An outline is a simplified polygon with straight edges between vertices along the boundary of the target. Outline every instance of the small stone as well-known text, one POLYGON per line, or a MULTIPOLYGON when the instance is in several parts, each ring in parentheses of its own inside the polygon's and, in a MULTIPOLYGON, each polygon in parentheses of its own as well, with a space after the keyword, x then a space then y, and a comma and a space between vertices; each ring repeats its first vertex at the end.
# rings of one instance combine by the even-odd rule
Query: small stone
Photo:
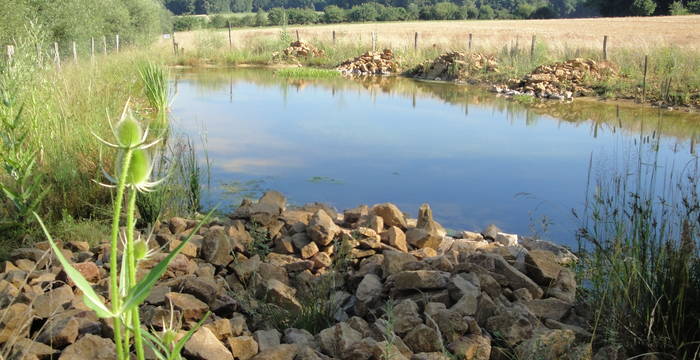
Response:
POLYGON ((53 314, 62 311, 65 305, 69 304, 74 298, 73 292, 69 286, 62 286, 38 296, 34 301, 33 306, 35 316, 41 318, 48 318, 53 314))
POLYGON ((116 359, 116 349, 112 340, 107 339, 91 334, 86 334, 74 343, 63 350, 58 360, 112 360, 116 359))
POLYGON ((424 324, 420 324, 407 333, 403 340, 415 353, 426 352, 438 352, 442 350, 442 342, 437 332, 433 328, 429 327, 424 324))
POLYGON ((281 340, 280 342, 281 334, 275 329, 271 329, 269 330, 259 330, 255 332, 253 336, 258 345, 259 351, 265 351, 273 348, 281 344, 281 340))
POLYGON ((526 302, 525 304, 532 313, 537 316, 544 319, 551 319, 559 321, 568 313, 572 306, 568 303, 555 298, 548 298, 546 299, 536 299, 526 302))
POLYGON ((382 203, 374 206, 371 211, 371 214, 374 214, 383 218, 384 225, 388 227, 394 226, 398 227, 404 231, 407 227, 407 223, 405 217, 396 205, 389 203, 382 203))
POLYGON ((491 357, 491 342, 489 338, 485 336, 476 334, 472 334, 462 337, 447 346, 450 351, 461 359, 474 360, 489 360, 491 357))
POLYGON ((408 252, 408 246, 405 233, 399 228, 394 225, 387 230, 381 233, 381 238, 382 242, 386 243, 395 248, 403 252, 408 252))
POLYGON ((174 292, 170 292, 165 295, 165 297, 173 306, 173 307, 181 312, 185 320, 190 321, 199 321, 209 309, 208 305, 190 294, 185 294, 174 292))
POLYGON ((382 264, 383 274, 384 278, 403 271, 405 265, 412 262, 417 261, 416 257, 410 254, 392 250, 388 250, 383 252, 384 260, 382 264))
POLYGON ((200 327, 185 344, 184 349, 185 354, 193 357, 199 359, 234 360, 232 354, 221 341, 220 342, 211 330, 206 327, 200 327))
POLYGON ((368 304, 373 303, 380 299, 382 293, 383 287, 381 280, 377 275, 371 274, 367 274, 360 283, 357 288, 356 295, 358 301, 368 304))
POLYGON ((495 241, 505 246, 513 246, 518 245, 518 236, 515 234, 510 234, 499 232, 496 235, 495 241))
POLYGON ((295 345, 289 344, 282 344, 270 349, 259 353, 251 360, 293 360, 297 354, 299 348, 295 345))
POLYGON ((406 333, 420 324, 424 324, 418 312, 418 305, 413 301, 409 299, 406 299, 397 304, 393 309, 394 331, 400 335, 406 333))
POLYGON ((411 228, 406 233, 406 239, 408 243, 417 248, 424 248, 428 247, 436 250, 439 246, 442 241, 442 236, 436 233, 420 228, 411 228))
POLYGON ((557 279, 562 266, 558 264, 554 253, 546 250, 533 250, 528 252, 525 258, 526 269, 526 274, 532 278, 539 286, 548 287, 557 279))
POLYGON ((447 287, 450 276, 449 273, 439 271, 425 270, 418 270, 416 271, 404 271, 393 275, 394 285, 397 290, 403 290, 416 289, 420 290, 431 289, 441 289, 447 287))
POLYGON ((57 348, 62 348, 75 342, 78 336, 79 330, 79 322, 74 318, 66 318, 58 320, 49 321, 49 323, 43 330, 37 338, 37 341, 51 346, 57 348))
POLYGON ((332 265, 332 261, 331 256, 324 252, 319 252, 312 257, 311 260, 313 263, 314 270, 315 269, 328 267, 332 265))
POLYGON ((296 312, 301 310, 301 305, 295 297, 296 290, 275 279, 269 279, 267 282, 266 287, 270 302, 290 311, 296 312))
POLYGON ((204 237, 201 250, 202 256, 203 259, 212 264, 218 266, 227 266, 233 259, 233 254, 232 256, 233 247, 229 238, 223 229, 216 229, 208 232, 204 237))
POLYGON ((283 339, 284 343, 289 344, 294 344, 302 346, 306 346, 317 347, 317 345, 314 337, 311 333, 306 330, 302 329, 289 328, 285 330, 283 339))
POLYGON ((244 360, 250 359, 258 353, 258 345, 252 336, 240 336, 238 337, 233 337, 228 339, 228 344, 232 354, 235 359, 244 360))
POLYGON ((318 338, 321 348, 325 353, 338 358, 342 357, 344 353, 350 350, 354 344, 362 339, 362 335, 347 324, 342 322, 323 330, 318 334, 318 338))
POLYGON ((331 217, 323 210, 318 210, 311 219, 307 228, 307 233, 312 240, 321 246, 325 246, 329 245, 340 231, 340 230, 331 217))

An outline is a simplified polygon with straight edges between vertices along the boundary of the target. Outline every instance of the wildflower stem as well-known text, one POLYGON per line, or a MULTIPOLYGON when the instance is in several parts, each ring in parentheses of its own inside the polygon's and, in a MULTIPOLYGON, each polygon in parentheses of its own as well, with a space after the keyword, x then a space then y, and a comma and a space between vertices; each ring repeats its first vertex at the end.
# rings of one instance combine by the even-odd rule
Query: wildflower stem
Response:
MULTIPOLYGON (((133 151, 132 149, 127 149, 122 160, 121 169, 123 169, 118 176, 117 192, 114 204, 111 236, 110 257, 110 268, 111 298, 112 310, 115 314, 118 313, 120 306, 120 296, 118 278, 119 271, 117 258, 118 256, 118 240, 120 217, 126 183, 127 173, 130 163, 133 151)), ((117 359, 121 360, 129 358, 124 353, 124 349, 122 343, 121 324, 121 320, 118 316, 113 319, 115 346, 116 344, 117 359)))
MULTIPOLYGON (((130 288, 136 285, 137 283, 136 279, 137 267, 135 256, 134 232, 135 226, 134 217, 136 209, 136 201, 137 191, 134 187, 130 190, 127 211, 127 247, 127 261, 129 284, 130 288)), ((130 310, 127 321, 130 321, 134 337, 134 345, 137 357, 138 360, 143 360, 145 359, 140 326, 139 311, 139 307, 137 306, 130 310)))

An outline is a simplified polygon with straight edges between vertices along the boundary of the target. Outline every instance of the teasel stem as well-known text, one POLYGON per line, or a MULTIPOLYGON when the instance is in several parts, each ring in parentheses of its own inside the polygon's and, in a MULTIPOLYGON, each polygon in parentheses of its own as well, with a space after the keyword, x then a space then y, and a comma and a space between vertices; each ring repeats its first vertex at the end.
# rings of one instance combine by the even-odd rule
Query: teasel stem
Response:
MULTIPOLYGON (((134 231, 135 227, 134 217, 136 209, 136 203, 137 191, 133 186, 130 190, 127 212, 127 253, 128 255, 127 260, 128 266, 129 287, 131 288, 136 285, 137 265, 135 257, 134 231)), ((130 310, 131 314, 127 321, 131 320, 131 326, 134 337, 134 344, 138 360, 144 360, 145 358, 141 332, 139 313, 139 307, 135 305, 134 309, 130 310)))
MULTIPOLYGON (((118 241, 120 217, 126 184, 127 175, 133 151, 134 150, 130 148, 125 150, 125 154, 122 160, 121 168, 122 170, 118 177, 117 192, 114 204, 111 236, 110 253, 110 267, 111 301, 113 313, 118 314, 121 301, 120 297, 118 277, 119 277, 118 263, 117 259, 118 255, 118 241)), ((125 356, 122 342, 121 325, 121 320, 119 316, 113 317, 114 338, 116 349, 117 359, 128 359, 128 347, 127 350, 127 356, 125 356)))

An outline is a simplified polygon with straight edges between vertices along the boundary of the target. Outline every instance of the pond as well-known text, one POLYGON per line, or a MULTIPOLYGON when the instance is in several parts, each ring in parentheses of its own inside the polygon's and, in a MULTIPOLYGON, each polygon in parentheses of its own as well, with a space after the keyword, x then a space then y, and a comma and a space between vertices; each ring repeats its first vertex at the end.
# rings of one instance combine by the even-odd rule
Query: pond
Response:
POLYGON ((553 103, 526 105, 468 86, 394 78, 295 80, 278 78, 272 70, 243 68, 179 71, 172 76, 176 92, 172 108, 173 128, 197 141, 200 164, 209 163, 210 185, 203 194, 207 206, 222 202, 228 208, 236 207, 243 195, 255 196, 270 188, 284 193, 292 205, 323 201, 342 211, 363 204, 392 202, 414 217, 421 203, 430 203, 437 221, 450 230, 478 230, 493 222, 506 232, 536 236, 575 247, 575 231, 579 225, 571 210, 582 208, 591 176, 604 176, 625 161, 633 161, 638 151, 655 151, 660 167, 682 167, 693 158, 694 145, 700 130, 699 116, 639 107, 581 100, 568 104, 553 103))

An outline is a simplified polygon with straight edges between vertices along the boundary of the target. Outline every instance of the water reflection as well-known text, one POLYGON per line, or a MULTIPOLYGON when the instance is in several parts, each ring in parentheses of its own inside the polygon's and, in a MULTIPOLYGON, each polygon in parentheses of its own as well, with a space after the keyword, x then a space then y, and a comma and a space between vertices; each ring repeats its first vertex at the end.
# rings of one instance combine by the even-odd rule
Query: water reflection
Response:
POLYGON ((670 163, 688 161, 700 127, 698 117, 630 106, 577 101, 572 104, 549 103, 535 106, 525 106, 471 87, 398 78, 336 79, 312 81, 279 79, 270 71, 255 69, 180 72, 174 78, 178 93, 173 108, 174 126, 196 138, 206 132, 206 148, 212 163, 212 177, 214 186, 208 199, 212 204, 220 200, 237 201, 226 194, 249 183, 256 184, 252 193, 272 188, 282 191, 296 204, 317 201, 329 202, 340 209, 386 201, 394 202, 413 216, 421 203, 429 201, 439 222, 452 229, 480 229, 492 221, 507 231, 525 234, 542 233, 542 218, 552 223, 546 230, 545 237, 572 245, 575 224, 569 210, 582 205, 591 157, 615 165, 620 159, 631 156, 640 144, 659 143, 659 158, 670 163))

